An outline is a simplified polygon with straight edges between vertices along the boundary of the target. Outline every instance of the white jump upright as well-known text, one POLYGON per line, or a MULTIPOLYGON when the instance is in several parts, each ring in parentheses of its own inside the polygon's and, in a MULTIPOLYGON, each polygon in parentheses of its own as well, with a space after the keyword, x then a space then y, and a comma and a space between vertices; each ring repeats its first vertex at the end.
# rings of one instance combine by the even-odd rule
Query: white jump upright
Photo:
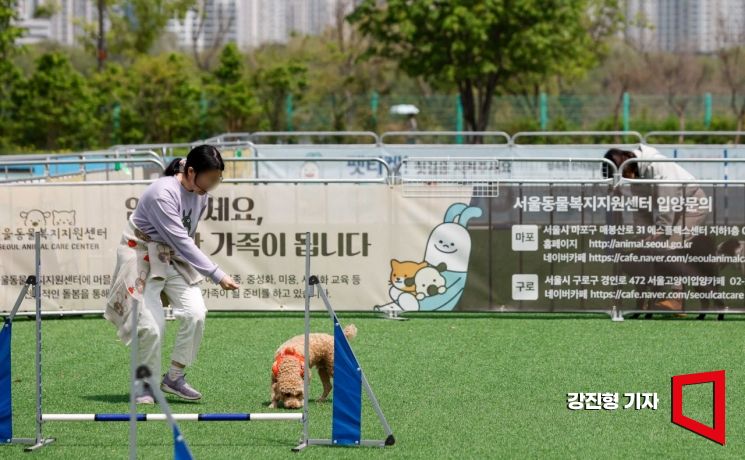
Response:
POLYGON ((0 415, 0 430, 2 434, 0 438, 0 444, 20 444, 29 445, 23 450, 32 451, 54 442, 54 438, 44 438, 42 427, 42 384, 41 361, 41 295, 42 291, 41 286, 42 282, 41 273, 41 232, 35 232, 34 236, 35 258, 35 275, 29 276, 9 316, 5 319, 1 333, 3 353, 8 355, 2 358, 3 365, 7 367, 2 374, 3 383, 7 382, 0 392, 0 405, 3 409, 0 415), (20 307, 31 285, 34 289, 36 333, 35 370, 35 400, 36 404, 35 417, 35 438, 17 438, 12 436, 13 415, 12 410, 11 373, 11 350, 12 322, 20 307))

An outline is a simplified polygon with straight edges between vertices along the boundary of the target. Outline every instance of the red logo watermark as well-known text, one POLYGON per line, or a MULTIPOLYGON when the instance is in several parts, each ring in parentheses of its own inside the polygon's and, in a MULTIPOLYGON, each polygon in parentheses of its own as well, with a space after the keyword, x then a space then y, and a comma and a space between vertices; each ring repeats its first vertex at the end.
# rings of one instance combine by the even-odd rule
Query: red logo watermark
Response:
POLYGON ((672 376, 672 422, 695 433, 720 444, 725 445, 726 406, 725 402, 726 390, 724 370, 709 372, 672 376), (683 385, 713 383, 713 427, 708 426, 696 420, 683 415, 683 385))

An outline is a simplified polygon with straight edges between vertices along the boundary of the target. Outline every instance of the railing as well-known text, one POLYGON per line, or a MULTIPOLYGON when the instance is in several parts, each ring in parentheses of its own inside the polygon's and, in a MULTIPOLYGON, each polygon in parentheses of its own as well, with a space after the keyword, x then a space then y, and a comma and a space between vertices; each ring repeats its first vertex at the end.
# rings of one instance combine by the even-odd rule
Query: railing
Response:
POLYGON ((84 180, 86 173, 85 167, 78 169, 80 170, 54 176, 50 174, 51 167, 63 165, 115 164, 147 164, 152 165, 162 174, 164 170, 163 162, 150 156, 146 156, 142 158, 124 158, 118 159, 107 158, 95 159, 91 158, 66 160, 50 159, 39 159, 4 161, 0 159, 0 169, 13 167, 39 165, 44 166, 46 173, 44 176, 36 176, 4 182, 5 185, 92 185, 134 183, 148 183, 151 181, 144 178, 144 171, 142 180, 121 180, 87 181, 85 180, 77 182, 48 182, 48 180, 57 177, 63 177, 78 174, 82 174, 84 180), (39 182, 44 179, 46 182, 39 182))
MULTIPOLYGON (((390 183, 392 175, 390 166, 384 159, 378 158, 365 158, 364 161, 372 162, 378 164, 385 172, 384 176, 373 178, 356 178, 352 179, 340 178, 273 178, 247 177, 227 179, 223 180, 223 183, 258 183, 262 184, 277 183, 289 183, 296 184, 300 183, 311 184, 343 183, 350 184, 390 183)), ((225 163, 236 162, 234 163, 246 162, 255 163, 278 162, 284 163, 291 162, 297 163, 307 161, 309 158, 301 157, 272 157, 268 158, 258 157, 225 158, 225 163)), ((311 160, 315 162, 344 162, 344 163, 361 161, 359 157, 318 157, 311 160)))

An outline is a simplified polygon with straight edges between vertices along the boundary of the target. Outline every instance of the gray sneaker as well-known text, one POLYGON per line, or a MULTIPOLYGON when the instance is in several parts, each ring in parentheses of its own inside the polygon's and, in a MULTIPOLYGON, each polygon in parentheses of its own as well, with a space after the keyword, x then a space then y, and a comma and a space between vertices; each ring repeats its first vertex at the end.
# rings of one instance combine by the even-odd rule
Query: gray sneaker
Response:
POLYGON ((144 384, 140 394, 136 395, 135 400, 136 404, 141 404, 152 405, 155 403, 153 394, 152 390, 148 384, 144 384))
POLYGON ((198 400, 202 398, 202 394, 189 385, 185 380, 185 376, 180 377, 174 381, 169 378, 168 374, 164 374, 161 384, 161 390, 167 393, 173 394, 187 400, 198 400))

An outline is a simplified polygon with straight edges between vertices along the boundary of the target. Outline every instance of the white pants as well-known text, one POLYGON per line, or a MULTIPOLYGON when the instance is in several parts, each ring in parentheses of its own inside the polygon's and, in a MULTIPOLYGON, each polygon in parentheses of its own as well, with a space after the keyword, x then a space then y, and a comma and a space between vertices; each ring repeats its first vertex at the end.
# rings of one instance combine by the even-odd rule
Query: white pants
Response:
POLYGON ((160 295, 163 290, 171 302, 174 313, 180 324, 172 354, 170 359, 184 365, 189 365, 195 360, 203 335, 206 309, 199 285, 189 285, 183 277, 172 265, 168 265, 166 278, 158 278, 148 277, 143 293, 144 305, 140 305, 138 323, 138 350, 139 364, 143 364, 149 367, 154 376, 161 376, 161 364, 162 340, 165 334, 165 318, 161 301, 160 295))

